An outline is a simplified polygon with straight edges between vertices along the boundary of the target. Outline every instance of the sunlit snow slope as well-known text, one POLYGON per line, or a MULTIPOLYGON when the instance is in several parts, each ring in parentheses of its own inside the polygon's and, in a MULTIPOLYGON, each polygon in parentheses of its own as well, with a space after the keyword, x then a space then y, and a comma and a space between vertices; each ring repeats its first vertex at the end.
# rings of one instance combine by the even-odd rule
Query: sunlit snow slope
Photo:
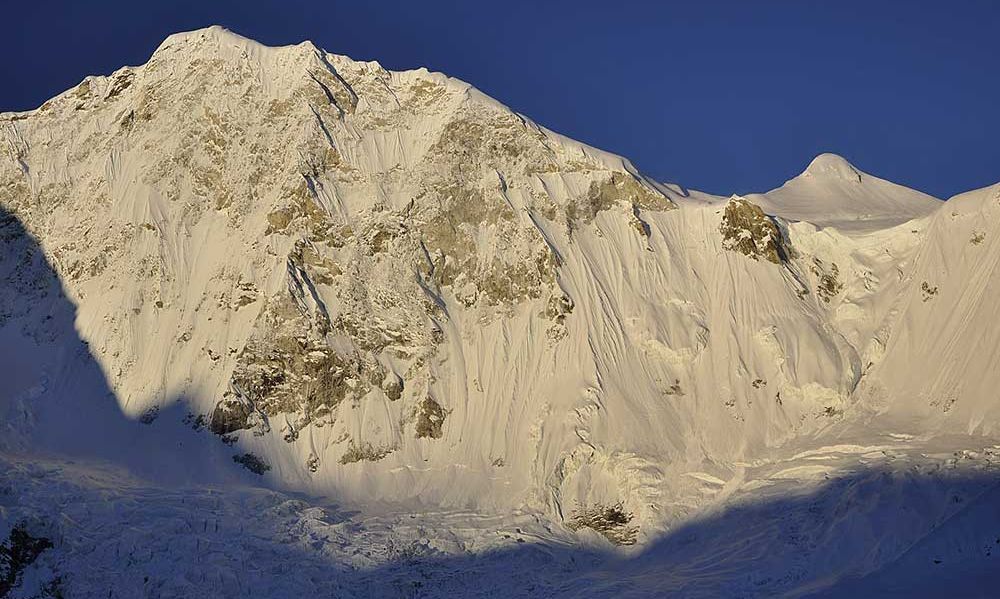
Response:
POLYGON ((821 155, 798 177, 769 193, 723 199, 650 181, 624 159, 556 135, 455 79, 424 70, 393 72, 303 44, 271 49, 216 27, 168 37, 145 65, 86 80, 31 112, 1 114, 0 206, 3 210, 0 352, 10 371, 0 389, 0 448, 12 455, 90 456, 115 463, 158 483, 258 484, 361 505, 527 514, 559 524, 578 506, 624 502, 644 542, 737 493, 750 492, 749 469, 865 433, 927 439, 938 434, 979 436, 976 447, 999 432, 1000 334, 993 307, 1000 288, 1000 187, 978 190, 945 202, 868 175, 835 155, 821 155))

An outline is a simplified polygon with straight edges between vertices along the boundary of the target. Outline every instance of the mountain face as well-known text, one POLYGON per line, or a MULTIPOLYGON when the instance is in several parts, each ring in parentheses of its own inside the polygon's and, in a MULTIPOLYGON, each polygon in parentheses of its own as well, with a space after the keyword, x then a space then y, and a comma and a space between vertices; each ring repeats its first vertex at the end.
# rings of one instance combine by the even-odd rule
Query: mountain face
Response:
POLYGON ((570 522, 579 507, 621 503, 642 542, 733 494, 754 467, 863 436, 1000 435, 1000 333, 991 308, 1000 290, 1000 186, 970 192, 945 203, 863 173, 835 155, 820 155, 801 176, 768 193, 723 199, 650 181, 627 161, 550 132, 459 81, 423 70, 395 72, 325 52, 309 43, 270 49, 217 27, 168 37, 145 65, 90 78, 31 112, 0 114, 5 159, 0 160, 0 244, 0 352, 11 368, 0 391, 1 448, 9 453, 92 454, 156 479, 252 481, 282 490, 349 501, 529 514, 556 523, 570 522))

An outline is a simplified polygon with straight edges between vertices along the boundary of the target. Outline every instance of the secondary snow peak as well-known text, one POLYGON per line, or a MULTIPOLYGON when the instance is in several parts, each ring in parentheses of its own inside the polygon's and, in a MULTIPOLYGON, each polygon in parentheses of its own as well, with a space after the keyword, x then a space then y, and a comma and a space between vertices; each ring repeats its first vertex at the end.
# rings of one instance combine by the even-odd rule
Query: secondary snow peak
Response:
POLYGON ((853 182, 862 183, 862 173, 843 157, 832 153, 822 153, 812 160, 801 176, 810 177, 834 177, 853 182))
POLYGON ((778 188, 763 194, 754 194, 747 197, 770 214, 797 221, 806 221, 818 226, 833 226, 843 231, 868 232, 929 215, 941 205, 940 201, 923 193, 882 179, 862 171, 840 156, 825 152, 816 157, 801 174, 791 179, 778 188))

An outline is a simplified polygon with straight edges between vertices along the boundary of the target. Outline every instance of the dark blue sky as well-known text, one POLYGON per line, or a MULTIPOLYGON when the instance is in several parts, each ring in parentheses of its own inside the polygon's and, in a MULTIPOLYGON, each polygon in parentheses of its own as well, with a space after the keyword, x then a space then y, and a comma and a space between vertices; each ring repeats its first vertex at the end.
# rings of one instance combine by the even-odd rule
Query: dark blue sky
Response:
POLYGON ((450 1, 367 2, 363 0, 207 1, 3 1, 4 34, 0 38, 0 110, 30 109, 90 74, 107 73, 124 64, 142 64, 167 34, 217 23, 267 44, 285 44, 310 39, 331 52, 378 61, 391 70, 423 66, 466 80, 552 130, 628 157, 649 176, 720 194, 768 190, 801 171, 813 156, 826 150, 842 154, 863 170, 943 197, 1000 181, 1000 2, 993 0, 704 1, 700 2, 552 0, 490 2, 450 1))

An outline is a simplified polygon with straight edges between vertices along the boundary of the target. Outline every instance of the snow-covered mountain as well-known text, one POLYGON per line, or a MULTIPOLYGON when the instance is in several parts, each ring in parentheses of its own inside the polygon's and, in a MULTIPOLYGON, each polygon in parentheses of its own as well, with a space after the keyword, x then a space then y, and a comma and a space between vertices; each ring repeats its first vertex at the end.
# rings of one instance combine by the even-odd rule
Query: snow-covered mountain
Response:
MULTIPOLYGON (((591 542, 578 517, 590 507, 620 505, 635 518, 610 528, 633 529, 640 545, 772 486, 853 472, 879 455, 925 466, 929 456, 968 449, 979 471, 992 472, 1000 414, 1000 330, 992 311, 1000 286, 1000 185, 941 201, 864 173, 840 157, 824 153, 797 177, 771 192, 725 199, 650 181, 625 160, 546 130, 460 81, 424 70, 396 72, 326 52, 309 43, 273 49, 215 27, 168 37, 145 65, 86 80, 31 112, 0 114, 5 159, 0 160, 0 245, 0 356, 8 366, 0 392, 0 444, 15 487, 37 474, 24 461, 47 460, 69 497, 90 497, 114 477, 135 476, 160 489, 261 489, 358 506, 367 514, 421 513, 430 528, 467 528, 451 543, 482 549, 487 527, 532 531, 534 542, 591 542), (81 475, 66 457, 130 473, 81 475), (429 514, 467 514, 457 520, 432 520, 429 514)), ((879 555, 837 564, 823 580, 775 577, 754 592, 818 590, 844 575, 869 575, 930 533, 914 525, 879 555)), ((45 509, 61 511, 25 489, 21 506, 0 513, 11 527, 19 513, 72 538, 45 509)), ((956 512, 945 492, 929 494, 926 523, 956 512)), ((239 586, 212 578, 192 587, 239 595, 239 586)), ((651 575, 640 562, 626 572, 649 586, 651 575)), ((92 563, 67 549, 61 568, 92 563)))
POLYGON ((940 201, 923 193, 903 187, 862 172, 838 155, 822 154, 814 159, 803 173, 776 189, 764 194, 752 194, 749 199, 759 204, 769 213, 794 221, 807 221, 818 226, 855 230, 864 229, 870 230, 883 229, 911 220, 927 216, 940 207, 940 201))

